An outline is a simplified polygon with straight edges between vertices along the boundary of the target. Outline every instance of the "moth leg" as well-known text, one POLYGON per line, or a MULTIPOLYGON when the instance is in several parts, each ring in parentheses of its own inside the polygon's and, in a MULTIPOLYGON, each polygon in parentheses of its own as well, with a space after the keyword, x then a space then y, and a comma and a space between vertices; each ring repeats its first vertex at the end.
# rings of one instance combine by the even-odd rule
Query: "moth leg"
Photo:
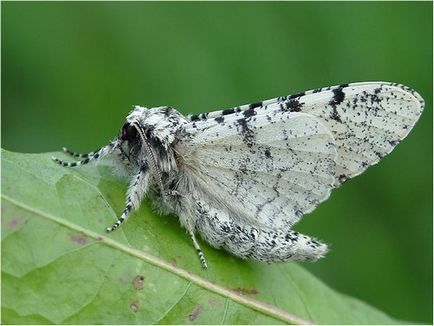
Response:
POLYGON ((61 165, 65 167, 74 167, 83 165, 88 163, 94 160, 100 159, 109 154, 119 146, 119 142, 117 138, 111 142, 107 145, 87 154, 82 154, 70 151, 65 147, 61 149, 66 153, 75 157, 82 158, 84 159, 76 162, 67 162, 59 159, 55 157, 52 157, 52 160, 61 165))
POLYGON ((194 247, 197 252, 202 265, 206 270, 208 268, 206 260, 202 251, 195 237, 194 232, 190 231, 189 232, 190 236, 192 240, 194 247))
POLYGON ((120 217, 112 226, 106 229, 107 232, 111 232, 118 228, 127 218, 133 210, 139 208, 141 202, 144 197, 149 189, 149 176, 150 178, 149 170, 147 165, 143 165, 140 170, 132 180, 128 189, 127 194, 125 208, 120 217))
POLYGON ((185 227, 187 230, 193 243, 194 248, 198 254, 201 263, 203 267, 207 270, 208 266, 204 255, 195 236, 196 229, 195 224, 195 220, 197 215, 196 202, 189 196, 185 196, 181 194, 178 190, 170 190, 165 193, 169 196, 173 196, 178 199, 177 204, 175 210, 179 217, 181 225, 185 227))

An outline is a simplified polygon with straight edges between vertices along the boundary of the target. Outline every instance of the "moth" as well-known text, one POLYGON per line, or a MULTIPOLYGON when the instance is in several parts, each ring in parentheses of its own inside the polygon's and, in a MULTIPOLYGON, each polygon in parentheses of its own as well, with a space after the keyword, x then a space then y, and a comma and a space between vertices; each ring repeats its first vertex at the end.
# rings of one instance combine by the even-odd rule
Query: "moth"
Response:
POLYGON ((393 150, 396 145, 407 136, 422 113, 424 102, 420 95, 406 86, 385 82, 362 82, 322 88, 214 112, 185 116, 170 106, 148 108, 137 106, 130 112, 117 137, 107 145, 87 154, 79 154, 63 148, 64 152, 82 160, 71 163, 53 157, 54 161, 66 167, 77 167, 113 154, 120 160, 120 165, 127 169, 130 181, 124 210, 119 219, 106 231, 111 232, 118 228, 132 212, 138 208, 144 197, 150 195, 164 211, 176 214, 191 238, 203 267, 207 269, 207 262, 196 238, 197 233, 213 247, 222 248, 236 256, 265 262, 314 261, 324 256, 328 250, 327 245, 314 238, 294 231, 293 226, 320 203, 328 198, 332 189, 340 186, 347 180, 360 174, 393 150))

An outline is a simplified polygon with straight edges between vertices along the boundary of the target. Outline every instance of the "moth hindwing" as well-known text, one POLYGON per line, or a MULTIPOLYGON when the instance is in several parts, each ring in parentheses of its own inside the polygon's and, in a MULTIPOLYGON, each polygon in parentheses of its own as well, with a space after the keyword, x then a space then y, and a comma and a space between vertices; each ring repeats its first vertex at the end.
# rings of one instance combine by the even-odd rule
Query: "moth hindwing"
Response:
POLYGON ((125 208, 120 217, 107 231, 112 232, 138 207, 145 196, 151 196, 161 208, 178 216, 183 227, 187 229, 203 266, 208 265, 196 239, 196 233, 215 248, 223 248, 235 256, 269 262, 278 262, 307 260, 314 261, 324 256, 328 246, 309 236, 300 234, 292 229, 300 219, 329 197, 331 190, 351 178, 358 175, 392 151, 399 142, 406 137, 422 113, 424 102, 420 95, 406 86, 383 82, 363 82, 323 88, 238 107, 185 117, 171 107, 146 108, 137 106, 130 112, 117 137, 106 146, 87 154, 79 154, 64 148, 64 152, 82 160, 71 163, 52 158, 64 167, 75 167, 110 156, 117 159, 130 176, 130 184, 127 192, 125 208))

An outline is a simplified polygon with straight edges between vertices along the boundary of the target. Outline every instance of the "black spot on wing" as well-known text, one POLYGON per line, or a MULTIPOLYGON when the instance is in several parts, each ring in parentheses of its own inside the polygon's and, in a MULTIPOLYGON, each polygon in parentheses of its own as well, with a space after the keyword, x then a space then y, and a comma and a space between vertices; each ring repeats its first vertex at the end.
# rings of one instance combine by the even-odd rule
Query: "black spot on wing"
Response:
POLYGON ((263 106, 263 103, 261 102, 256 102, 258 103, 253 103, 249 105, 249 109, 252 109, 263 106))
POLYGON ((216 117, 215 120, 217 123, 223 123, 225 118, 222 116, 218 117, 216 117))
POLYGON ((330 114, 330 118, 340 123, 342 123, 342 121, 339 114, 338 113, 336 107, 332 107, 332 112, 330 114))
POLYGON ((335 107, 337 105, 343 102, 344 98, 345 98, 345 94, 342 89, 341 87, 338 88, 333 90, 333 97, 329 104, 335 107))
POLYGON ((339 175, 338 179, 340 184, 342 184, 348 180, 348 177, 346 175, 342 174, 340 175, 339 175))
POLYGON ((222 111, 222 115, 226 115, 233 114, 235 112, 233 108, 229 109, 226 109, 222 111))
POLYGON ((378 87, 375 91, 374 89, 374 94, 370 95, 370 100, 371 98, 372 103, 379 103, 381 102, 381 98, 378 96, 378 92, 379 94, 378 87))
POLYGON ((199 115, 192 115, 190 118, 191 121, 196 121, 200 120, 199 117, 199 115))
POLYGON ((240 130, 243 137, 243 141, 248 147, 252 147, 254 144, 254 133, 252 129, 248 126, 247 121, 245 118, 241 118, 237 120, 237 124, 240 126, 241 130, 240 130))
POLYGON ((292 94, 294 95, 289 95, 287 98, 287 100, 293 99, 301 97, 305 95, 305 92, 300 92, 302 93, 292 94))
POLYGON ((385 155, 380 152, 376 151, 374 151, 374 154, 379 158, 377 159, 382 159, 384 156, 385 155))
POLYGON ((252 108, 254 107, 250 108, 243 112, 243 114, 245 118, 249 118, 257 114, 254 108, 252 108))
POLYGON ((264 153, 266 158, 272 158, 270 151, 270 149, 268 148, 266 149, 265 149, 264 153))
POLYGON ((332 111, 330 114, 330 118, 338 122, 342 123, 342 121, 339 114, 338 114, 336 106, 343 102, 343 101, 345 98, 345 94, 342 89, 341 87, 340 87, 333 90, 333 97, 331 101, 329 103, 332 107, 332 111))
POLYGON ((302 107, 304 103, 301 102, 297 99, 290 99, 287 104, 287 108, 292 112, 300 112, 302 107))
POLYGON ((291 112, 300 112, 302 107, 305 104, 301 102, 300 103, 299 99, 292 99, 280 104, 280 110, 284 112, 290 111, 291 112))

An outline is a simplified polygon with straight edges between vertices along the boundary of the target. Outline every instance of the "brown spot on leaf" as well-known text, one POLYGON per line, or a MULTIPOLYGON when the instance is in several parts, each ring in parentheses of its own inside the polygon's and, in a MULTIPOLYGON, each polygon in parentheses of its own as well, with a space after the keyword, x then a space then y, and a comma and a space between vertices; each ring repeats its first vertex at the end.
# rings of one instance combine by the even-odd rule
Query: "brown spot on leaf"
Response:
POLYGON ((133 284, 135 289, 139 290, 143 289, 143 285, 144 277, 141 275, 137 275, 134 279, 133 284))
POLYGON ((215 299, 209 299, 208 302, 211 306, 216 307, 220 307, 224 304, 219 300, 215 299))
POLYGON ((15 219, 12 219, 8 225, 8 228, 12 229, 15 228, 18 223, 18 220, 14 218, 15 219))
POLYGON ((255 289, 246 289, 238 287, 239 288, 233 288, 232 290, 237 293, 241 295, 252 294, 250 295, 258 294, 258 291, 255 289))
MULTIPOLYGON (((29 222, 28 221, 26 216, 21 214, 17 214, 12 217, 12 219, 8 222, 7 227, 7 228, 12 229, 16 228, 17 225, 24 222, 25 223, 29 222)), ((3 218, 1 221, 2 227, 6 222, 3 218)))
POLYGON ((202 305, 199 304, 195 306, 194 310, 190 313, 188 317, 189 321, 193 321, 197 319, 200 314, 202 310, 202 305))
POLYGON ((177 258, 182 258, 180 257, 182 256, 179 255, 171 257, 170 261, 173 266, 176 266, 177 264, 177 258))
POLYGON ((136 300, 130 303, 130 309, 135 313, 137 312, 140 306, 138 301, 136 300))
POLYGON ((87 238, 85 236, 81 235, 71 235, 70 238, 71 241, 77 243, 81 245, 85 245, 87 242, 87 238))
POLYGON ((99 241, 103 241, 104 240, 103 237, 99 236, 95 239, 99 241))

